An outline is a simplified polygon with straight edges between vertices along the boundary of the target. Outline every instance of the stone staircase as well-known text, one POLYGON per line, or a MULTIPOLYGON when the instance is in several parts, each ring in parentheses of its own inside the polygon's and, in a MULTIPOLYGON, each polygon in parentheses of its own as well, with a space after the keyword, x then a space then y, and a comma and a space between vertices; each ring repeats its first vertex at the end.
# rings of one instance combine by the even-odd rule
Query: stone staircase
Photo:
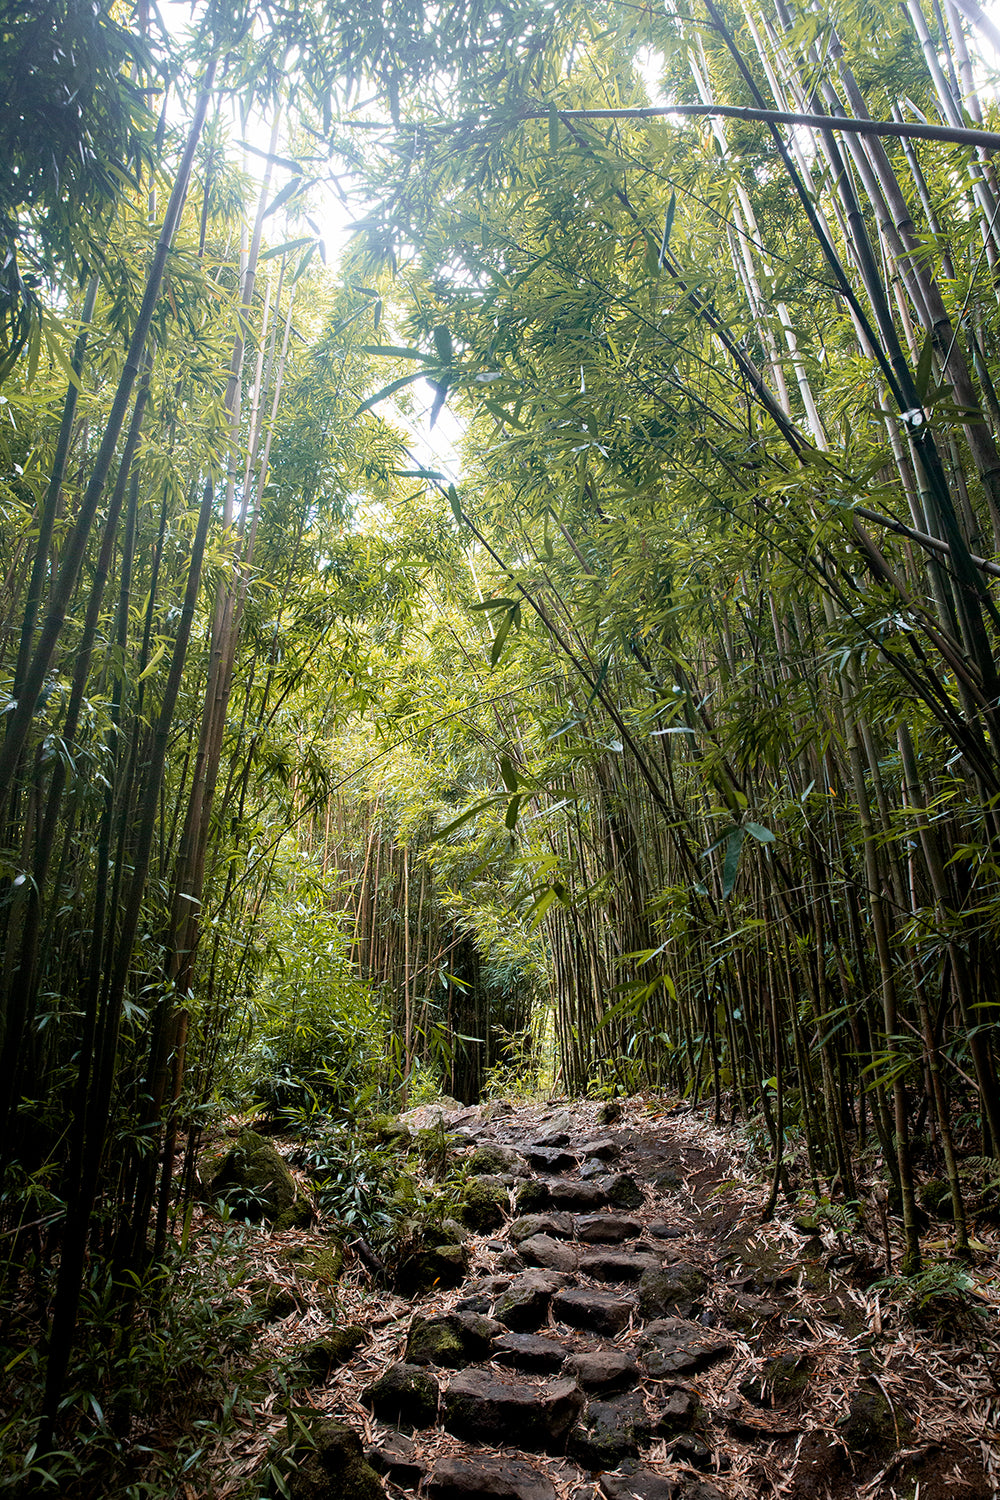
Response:
POLYGON ((895 1370, 874 1356, 852 1299, 839 1293, 824 1268, 829 1256, 815 1234, 795 1246, 763 1245, 740 1191, 725 1191, 726 1164, 694 1145, 680 1150, 667 1121, 658 1121, 655 1140, 600 1121, 592 1104, 483 1120, 478 1111, 452 1120, 471 1171, 506 1194, 510 1218, 460 1250, 443 1246, 439 1278, 421 1295, 414 1294, 404 1340, 357 1352, 325 1406, 333 1416, 363 1413, 365 1468, 359 1440, 351 1475, 330 1463, 327 1488, 289 1489, 294 1500, 415 1500, 734 1500, 775 1494, 809 1500, 919 1496, 921 1500, 985 1500, 995 1493, 974 1451, 945 1436, 920 1447, 895 1370))

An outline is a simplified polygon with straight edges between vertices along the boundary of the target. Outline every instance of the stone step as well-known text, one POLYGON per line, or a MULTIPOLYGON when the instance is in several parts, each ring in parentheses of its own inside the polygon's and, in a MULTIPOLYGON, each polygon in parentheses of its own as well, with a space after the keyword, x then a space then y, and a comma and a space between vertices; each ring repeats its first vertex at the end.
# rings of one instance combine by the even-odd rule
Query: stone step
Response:
POLYGON ((660 1271, 662 1267, 661 1257, 651 1254, 603 1251, 584 1254, 578 1257, 577 1268, 581 1274, 603 1282, 637 1282, 647 1273, 660 1271))
POLYGON ((509 1333, 497 1339, 493 1348, 493 1361, 528 1373, 553 1374, 560 1370, 566 1358, 567 1352, 566 1347, 557 1341, 537 1334, 509 1333))
POLYGON ((584 1405, 584 1396, 574 1379, 564 1378, 541 1384, 491 1369, 471 1367, 454 1376, 443 1399, 443 1426, 455 1436, 480 1443, 509 1444, 513 1438, 521 1449, 544 1451, 560 1449, 584 1405))
POLYGON ((425 1481, 422 1494, 433 1500, 472 1500, 476 1497, 483 1497, 487 1500, 555 1500, 556 1490, 551 1480, 525 1461, 503 1457, 465 1458, 452 1456, 439 1458, 425 1481))
POLYGON ((533 1270, 514 1277, 494 1304, 493 1317, 512 1332, 534 1332, 546 1320, 553 1295, 566 1285, 566 1276, 549 1270, 533 1270))
POLYGON ((574 1236, 582 1242, 597 1244, 619 1244, 638 1237, 644 1228, 637 1219, 612 1213, 577 1215, 574 1225, 574 1236))
POLYGON ((552 1299, 552 1311, 556 1319, 576 1328, 586 1329, 612 1337, 623 1330, 637 1310, 634 1300, 606 1292, 582 1288, 565 1288, 558 1291, 552 1299))
POLYGON ((538 1267, 570 1273, 576 1269, 579 1258, 579 1252, 568 1244, 544 1234, 537 1234, 522 1241, 518 1247, 518 1255, 530 1266, 538 1267))
POLYGON ((513 1220, 508 1227, 507 1233, 510 1240, 516 1244, 535 1235, 542 1234, 557 1238, 570 1239, 574 1237, 575 1225, 572 1214, 570 1213, 530 1214, 513 1220))

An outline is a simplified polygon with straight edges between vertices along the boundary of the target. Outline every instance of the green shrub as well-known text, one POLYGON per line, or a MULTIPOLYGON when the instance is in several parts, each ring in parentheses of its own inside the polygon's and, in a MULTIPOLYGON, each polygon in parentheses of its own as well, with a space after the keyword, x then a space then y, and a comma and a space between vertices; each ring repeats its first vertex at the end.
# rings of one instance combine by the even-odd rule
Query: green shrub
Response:
POLYGON ((357 975, 349 959, 348 942, 338 914, 330 911, 320 898, 293 901, 270 920, 269 957, 251 1007, 249 1043, 232 1047, 228 1089, 244 1108, 248 1101, 272 1118, 288 1119, 316 1110, 354 1114, 360 1106, 373 1105, 385 1081, 385 1018, 369 987, 357 975))

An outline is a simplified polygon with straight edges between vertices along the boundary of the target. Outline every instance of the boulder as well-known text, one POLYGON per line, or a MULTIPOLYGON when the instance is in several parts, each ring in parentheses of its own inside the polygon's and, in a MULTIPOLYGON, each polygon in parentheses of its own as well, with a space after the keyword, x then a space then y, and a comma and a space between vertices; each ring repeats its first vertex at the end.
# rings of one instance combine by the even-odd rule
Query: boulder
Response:
POLYGON ((213 1198, 225 1198, 232 1218, 251 1223, 263 1220, 282 1230, 309 1223, 314 1213, 307 1200, 299 1194, 292 1173, 273 1143, 247 1129, 241 1133, 210 1181, 209 1190, 213 1198))
POLYGON ((593 1279, 605 1282, 636 1282, 648 1272, 660 1271, 662 1264, 661 1258, 651 1254, 602 1251, 586 1254, 580 1257, 578 1267, 581 1273, 593 1279))
POLYGON ((681 1432, 690 1430, 698 1421, 701 1414, 701 1403, 696 1393, 681 1386, 676 1386, 669 1393, 655 1421, 654 1431, 657 1435, 669 1438, 681 1432))
POLYGON ((452 1456, 438 1459, 424 1486, 423 1494, 433 1500, 472 1500, 480 1496, 490 1500, 555 1500, 556 1492, 551 1480, 523 1460, 494 1457, 471 1459, 452 1456))
POLYGON ((344 1325, 301 1346, 295 1351, 295 1361, 299 1368, 315 1382, 325 1382, 333 1369, 345 1364, 364 1341, 366 1336, 364 1329, 357 1325, 344 1325))
POLYGON ((609 1161, 615 1159, 619 1154, 619 1147, 615 1141, 609 1137, 604 1137, 587 1143, 581 1149, 580 1154, 586 1159, 595 1159, 603 1161, 609 1161))
POLYGON ((509 1202, 507 1189, 500 1183, 489 1179, 484 1175, 472 1179, 466 1186, 457 1212, 461 1224, 475 1233, 486 1233, 499 1227, 506 1219, 509 1202))
POLYGON ((553 1183, 550 1190, 550 1199, 552 1206, 558 1209, 585 1212, 595 1212, 607 1205, 608 1199, 605 1189, 596 1182, 573 1180, 553 1183))
POLYGON ((453 1435, 476 1442, 506 1444, 514 1434, 519 1448, 549 1450, 559 1449, 583 1405, 584 1399, 574 1380, 562 1379, 541 1387, 508 1375, 502 1381, 490 1370, 473 1368, 461 1372, 452 1380, 444 1399, 443 1425, 453 1435))
POLYGON ((403 1296, 420 1296, 436 1289, 448 1289, 458 1286, 464 1278, 468 1267, 468 1251, 463 1245, 449 1244, 440 1244, 419 1250, 406 1257, 397 1268, 395 1280, 396 1288, 403 1296))
POLYGON ((400 1432, 389 1432, 367 1448, 365 1455, 367 1461, 377 1474, 386 1476, 390 1481, 403 1488, 417 1488, 425 1472, 425 1465, 418 1455, 416 1447, 412 1440, 400 1432))
POLYGON ((438 1381, 425 1368, 399 1361, 388 1367, 362 1394, 362 1400, 381 1421, 409 1430, 431 1426, 436 1422, 439 1397, 438 1381))
POLYGON ((553 1214, 532 1214, 515 1219, 509 1226, 508 1233, 510 1240, 516 1244, 536 1235, 542 1234, 557 1238, 572 1238, 574 1234, 574 1219, 569 1213, 555 1213, 553 1214))
POLYGON ((272 1497, 283 1496, 288 1500, 385 1500, 385 1490, 376 1472, 366 1461, 360 1439, 354 1431, 341 1422, 311 1415, 306 1417, 308 1438, 302 1440, 290 1451, 283 1447, 274 1452, 267 1465, 264 1494, 272 1497), (281 1486, 274 1476, 274 1470, 281 1474, 281 1486))
POLYGON ((472 1153, 467 1164, 467 1171, 474 1176, 511 1174, 519 1177, 526 1175, 526 1166, 523 1156, 512 1148, 494 1143, 487 1143, 477 1147, 472 1153))
POLYGON ((544 1210, 549 1207, 551 1200, 550 1188, 548 1184, 537 1179, 529 1179, 521 1184, 515 1192, 515 1207, 520 1214, 530 1214, 544 1210))
POLYGON ((605 1292, 581 1288, 569 1288, 558 1291, 553 1298, 553 1312, 556 1318, 574 1327, 591 1330, 600 1334, 613 1337, 627 1326, 635 1310, 635 1305, 631 1300, 605 1292))
POLYGON ((415 1315, 410 1322, 404 1358, 407 1363, 417 1365, 432 1364, 454 1369, 489 1358, 494 1337, 503 1332, 502 1326, 490 1318, 471 1310, 429 1318, 415 1315))
POLYGON ((601 1179, 600 1184, 603 1188, 608 1202, 616 1207, 629 1210, 641 1207, 644 1201, 644 1195, 634 1177, 627 1173, 615 1173, 601 1179))
POLYGON ((570 1170, 577 1165, 577 1158, 571 1153, 560 1148, 531 1145, 524 1148, 524 1155, 530 1166, 536 1170, 554 1174, 570 1170))

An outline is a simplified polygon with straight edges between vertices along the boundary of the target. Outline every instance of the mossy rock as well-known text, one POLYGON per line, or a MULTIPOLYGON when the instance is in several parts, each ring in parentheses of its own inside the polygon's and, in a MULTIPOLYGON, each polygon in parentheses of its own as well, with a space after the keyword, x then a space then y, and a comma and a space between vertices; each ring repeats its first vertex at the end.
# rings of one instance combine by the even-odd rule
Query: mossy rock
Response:
POLYGON ((366 1337, 364 1329, 358 1325, 347 1324, 300 1346, 295 1355, 295 1361, 298 1368, 314 1382, 325 1382, 333 1370, 348 1362, 366 1337))
POLYGON ((410 1129, 398 1119, 390 1115, 374 1115, 366 1124, 363 1131, 364 1136, 375 1143, 399 1150, 409 1149, 413 1138, 410 1129))
POLYGON ((419 1296, 436 1289, 450 1289, 460 1285, 468 1269, 468 1250, 461 1244, 438 1244, 421 1249, 406 1257, 397 1269, 395 1278, 397 1290, 404 1296, 419 1296))
POLYGON ((255 1132, 247 1130, 241 1133, 210 1181, 209 1190, 214 1198, 222 1197, 227 1201, 232 1217, 248 1222, 268 1221, 281 1230, 308 1223, 314 1215, 311 1206, 298 1193, 295 1181, 287 1165, 274 1145, 255 1132))
POLYGON ((329 1290, 334 1291, 343 1274, 345 1253, 343 1243, 334 1241, 307 1255, 298 1266, 299 1275, 329 1290))
POLYGON ((425 1368, 399 1361, 387 1369, 363 1392, 362 1399, 380 1420, 407 1430, 429 1427, 436 1423, 439 1400, 439 1388, 437 1380, 425 1368))
POLYGON ((253 1284, 252 1289, 251 1305, 261 1322, 268 1323, 279 1321, 299 1310, 299 1301, 290 1289, 282 1285, 261 1280, 253 1284))
POLYGON ((954 1211, 949 1184, 944 1179, 931 1179, 918 1186, 918 1198, 921 1205, 928 1213, 940 1219, 952 1220, 954 1211))
POLYGON ((839 1432, 851 1454, 867 1456, 882 1463, 900 1446, 906 1444, 912 1432, 911 1424, 905 1414, 898 1407, 895 1412, 880 1389, 872 1383, 867 1382, 852 1394, 848 1414, 837 1423, 839 1432))
POLYGON ((815 1362, 810 1356, 785 1353, 769 1359, 761 1370, 743 1381, 738 1389, 747 1400, 760 1407, 787 1407, 800 1398, 806 1390, 815 1362))
POLYGON ((501 1226, 505 1220, 508 1203, 508 1196, 504 1185, 479 1177, 471 1180, 466 1186, 458 1212, 459 1219, 466 1227, 476 1233, 486 1233, 501 1226))
POLYGON ((308 1412, 299 1413, 308 1435, 299 1439, 291 1450, 283 1447, 273 1449, 268 1459, 265 1495, 275 1498, 284 1493, 291 1500, 338 1500, 385 1500, 385 1489, 378 1476, 365 1459, 361 1441, 353 1430, 340 1422, 308 1412), (272 1465, 281 1474, 285 1489, 281 1489, 270 1471, 272 1465))
POLYGON ((519 1214, 526 1215, 542 1211, 549 1207, 551 1199, 550 1189, 545 1182, 535 1179, 529 1179, 521 1184, 515 1192, 515 1205, 519 1214))

